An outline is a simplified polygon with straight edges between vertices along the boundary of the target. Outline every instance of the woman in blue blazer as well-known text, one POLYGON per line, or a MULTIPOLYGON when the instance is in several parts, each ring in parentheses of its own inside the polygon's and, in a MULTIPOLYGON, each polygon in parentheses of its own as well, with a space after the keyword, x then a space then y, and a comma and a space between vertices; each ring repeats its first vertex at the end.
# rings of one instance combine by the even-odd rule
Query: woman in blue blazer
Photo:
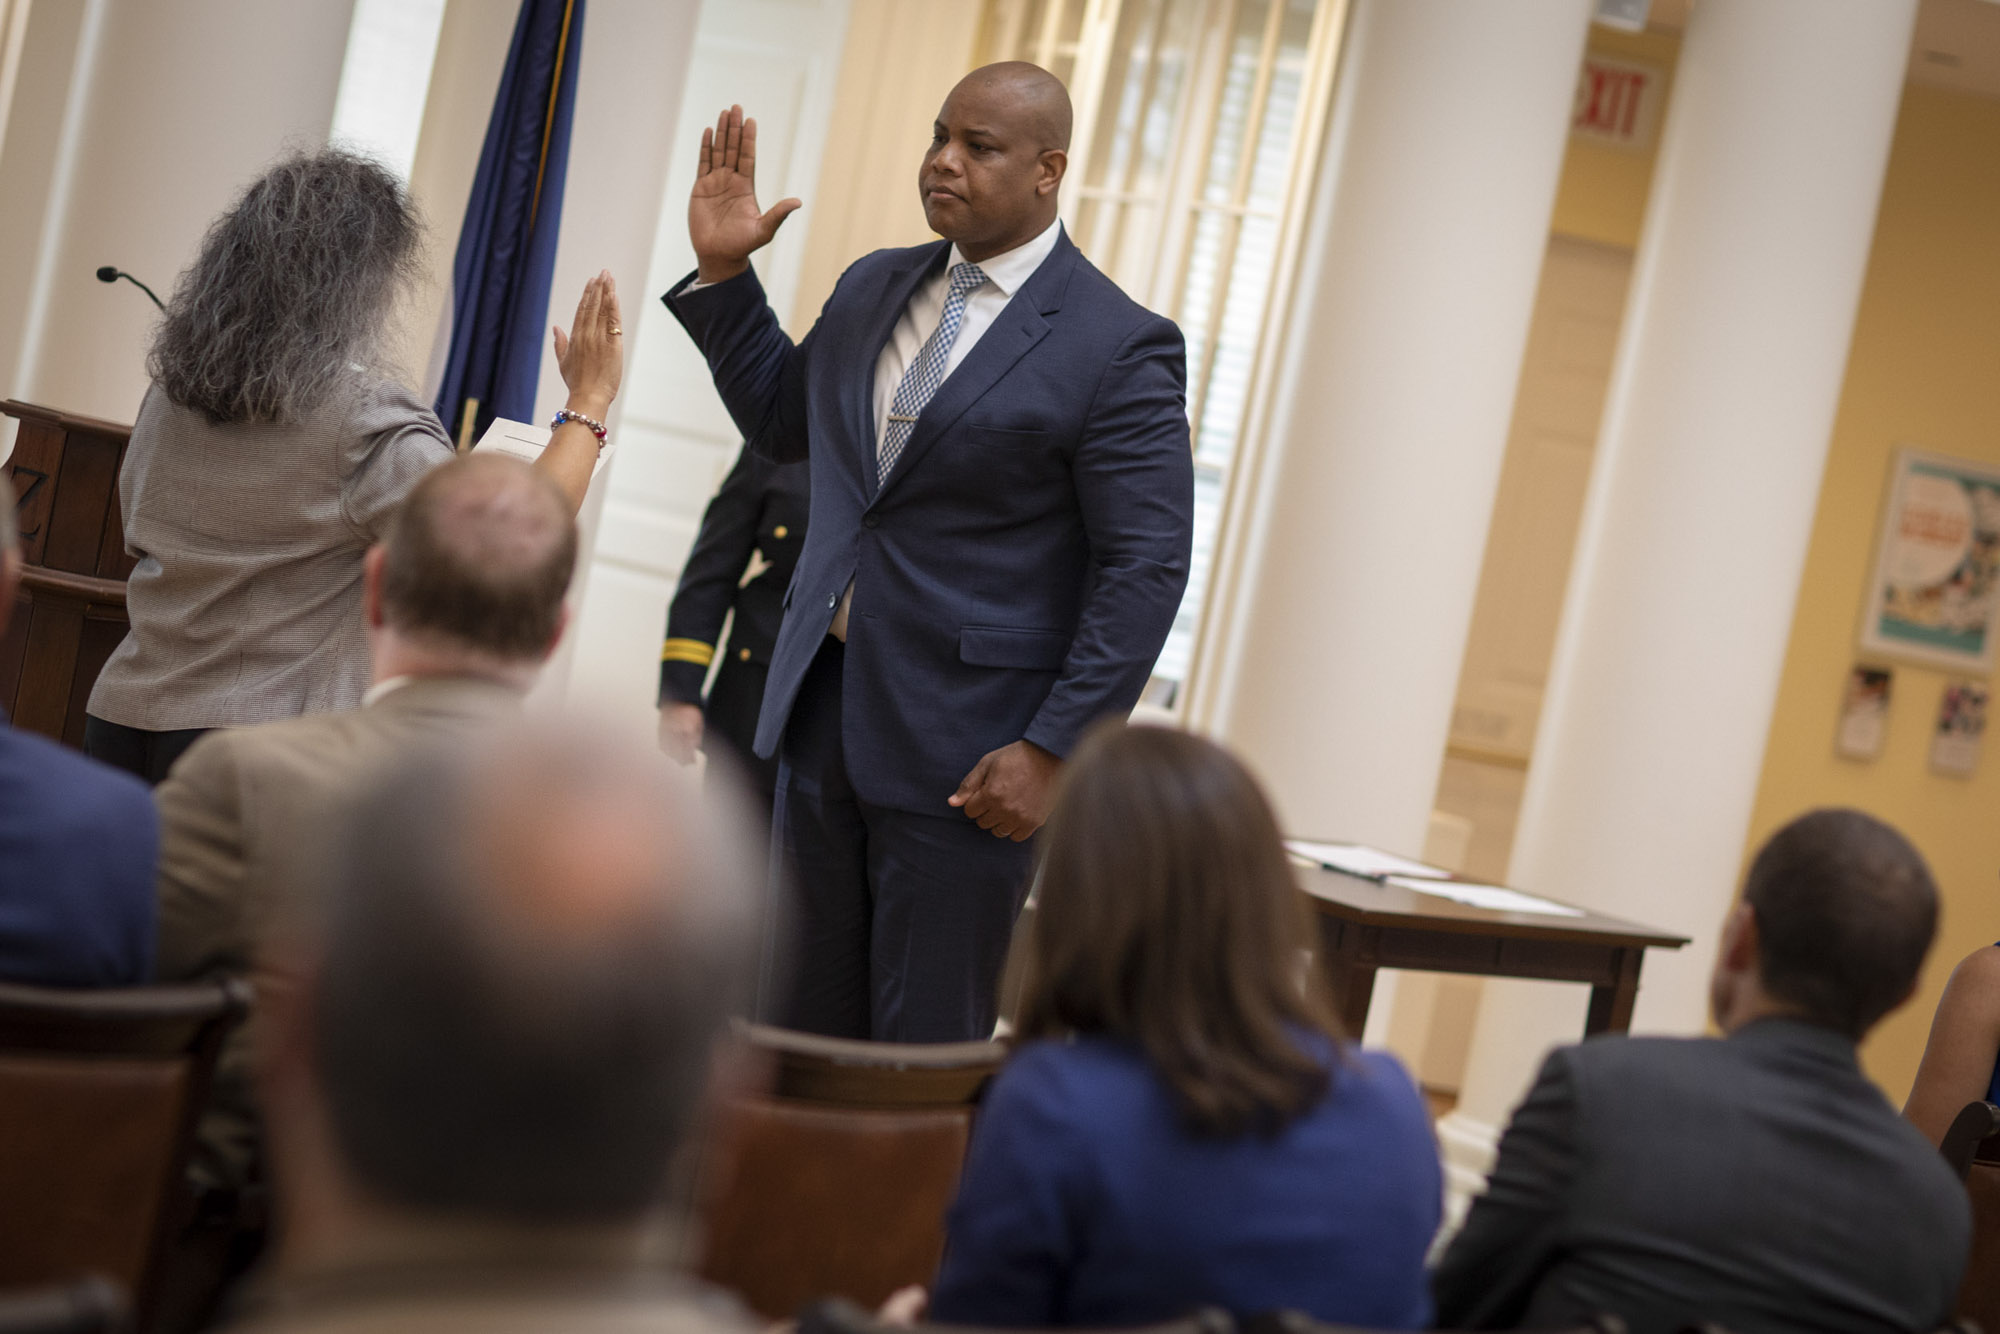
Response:
POLYGON ((1168 1319, 1209 1304, 1243 1315, 1289 1307, 1333 1323, 1423 1329, 1432 1313, 1422 1263, 1440 1218, 1442 1173, 1420 1093, 1393 1058, 1349 1045, 1300 952, 1307 941, 1304 907, 1270 807, 1245 767, 1216 745, 1178 731, 1115 725, 1092 736, 1072 759, 1046 840, 1020 1048, 991 1087, 973 1137, 929 1316, 941 1322, 991 1326, 1121 1326, 1168 1319))

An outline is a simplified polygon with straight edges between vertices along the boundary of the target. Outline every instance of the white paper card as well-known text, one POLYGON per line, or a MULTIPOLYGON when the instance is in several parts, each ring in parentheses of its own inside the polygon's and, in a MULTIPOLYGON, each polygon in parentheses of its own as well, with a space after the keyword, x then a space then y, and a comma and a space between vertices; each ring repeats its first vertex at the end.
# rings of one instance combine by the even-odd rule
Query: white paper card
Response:
MULTIPOLYGON (((490 449, 531 464, 538 460, 548 443, 552 433, 549 427, 496 418, 475 444, 474 449, 490 449)), ((595 488, 616 447, 608 444, 599 450, 592 472, 591 489, 595 488)))
POLYGON ((1419 877, 1393 875, 1384 879, 1386 884, 1447 898, 1472 906, 1490 910, 1573 917, 1585 915, 1581 910, 1502 886, 1452 881, 1440 881, 1419 877))
POLYGON ((1285 847, 1294 854, 1324 867, 1371 879, 1392 875, 1432 878, 1448 878, 1450 871, 1364 845, 1288 840, 1285 847))

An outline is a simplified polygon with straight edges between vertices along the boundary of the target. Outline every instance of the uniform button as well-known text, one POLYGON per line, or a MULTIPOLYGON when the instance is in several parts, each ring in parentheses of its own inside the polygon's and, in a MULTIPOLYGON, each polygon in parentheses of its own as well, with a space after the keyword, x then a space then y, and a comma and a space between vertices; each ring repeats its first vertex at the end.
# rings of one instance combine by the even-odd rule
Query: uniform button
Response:
POLYGON ((753 652, 748 648, 744 648, 739 651, 739 659, 746 662, 750 660, 753 652))
POLYGON ((785 539, 788 535, 788 528, 784 525, 777 525, 772 532, 775 539, 785 539))
POLYGON ((874 529, 878 527, 880 522, 879 515, 870 513, 863 516, 862 523, 865 528, 874 529))

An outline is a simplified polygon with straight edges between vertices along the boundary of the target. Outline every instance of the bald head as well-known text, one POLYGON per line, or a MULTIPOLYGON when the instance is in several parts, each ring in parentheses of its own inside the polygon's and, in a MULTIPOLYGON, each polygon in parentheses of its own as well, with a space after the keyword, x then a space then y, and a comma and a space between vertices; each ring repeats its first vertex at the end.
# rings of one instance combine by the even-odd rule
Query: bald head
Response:
POLYGON ((994 114, 1020 124, 1038 150, 1059 150, 1068 152, 1074 116, 1069 95, 1063 82, 1047 70, 1026 61, 1005 61, 982 66, 963 77, 950 96, 973 95, 994 114))
POLYGON ((958 82, 941 107, 920 173, 920 189, 928 223, 941 235, 956 243, 966 258, 978 262, 1026 243, 1055 222, 1059 184, 1066 168, 1073 113, 1066 88, 1053 74, 1027 62, 1003 62, 977 68, 958 82))
POLYGON ((319 922, 309 925, 312 1059, 339 1161, 359 1187, 404 1209, 545 1223, 634 1220, 659 1202, 672 1161, 700 1105, 717 1043, 749 998, 762 900, 760 858, 740 812, 696 791, 663 757, 571 725, 520 726, 468 749, 410 757, 365 795, 342 827, 319 922))
POLYGON ((406 499, 387 538, 382 573, 383 615, 400 634, 509 660, 538 661, 551 649, 560 627, 563 601, 577 556, 576 526, 561 492, 541 472, 505 455, 475 453, 445 464, 425 476, 406 499))

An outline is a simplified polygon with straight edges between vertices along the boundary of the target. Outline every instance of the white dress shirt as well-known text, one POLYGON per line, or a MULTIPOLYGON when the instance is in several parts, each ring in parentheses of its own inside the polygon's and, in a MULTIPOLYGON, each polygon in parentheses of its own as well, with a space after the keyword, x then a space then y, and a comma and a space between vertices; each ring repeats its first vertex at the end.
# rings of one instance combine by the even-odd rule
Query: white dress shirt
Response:
MULTIPOLYGON (((907 370, 941 320, 949 286, 949 274, 965 258, 954 243, 941 270, 916 290, 897 322, 876 363, 873 402, 876 452, 879 457, 888 423, 888 410, 907 370)), ((1036 272, 1054 248, 1061 232, 1058 220, 1025 244, 978 262, 988 281, 967 295, 960 328, 946 363, 946 379, 955 371, 1025 282, 1036 272)), ((849 582, 828 631, 837 639, 846 640, 853 585, 849 582)))

